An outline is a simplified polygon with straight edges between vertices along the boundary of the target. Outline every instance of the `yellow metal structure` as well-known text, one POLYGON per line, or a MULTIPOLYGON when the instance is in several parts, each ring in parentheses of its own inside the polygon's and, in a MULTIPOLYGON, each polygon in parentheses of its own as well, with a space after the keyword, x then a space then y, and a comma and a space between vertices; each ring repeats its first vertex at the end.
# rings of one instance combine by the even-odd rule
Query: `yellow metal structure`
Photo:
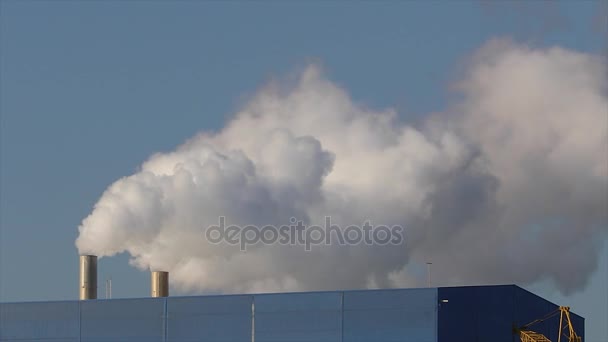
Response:
POLYGON ((558 342, 561 342, 563 336, 567 337, 569 342, 582 342, 582 337, 578 336, 574 330, 571 320, 570 316, 569 307, 560 307, 560 322, 558 342))
POLYGON ((558 338, 557 342, 562 342, 562 338, 563 337, 568 338, 563 340, 569 342, 582 342, 582 338, 576 334, 571 321, 570 314, 570 307, 560 306, 560 308, 550 313, 546 316, 542 318, 525 325, 517 330, 518 333, 522 342, 552 342, 545 336, 529 329, 530 326, 539 323, 559 314, 560 318, 558 338))
POLYGON ((520 338, 522 342, 551 342, 548 338, 543 335, 542 334, 531 331, 520 331, 520 338))

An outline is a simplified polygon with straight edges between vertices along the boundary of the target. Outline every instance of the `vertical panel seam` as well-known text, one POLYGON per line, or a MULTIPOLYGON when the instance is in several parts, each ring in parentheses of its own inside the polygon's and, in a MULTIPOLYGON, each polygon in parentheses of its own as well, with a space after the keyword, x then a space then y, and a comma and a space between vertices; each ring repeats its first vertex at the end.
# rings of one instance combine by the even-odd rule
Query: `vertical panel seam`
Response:
POLYGON ((340 308, 341 314, 341 342, 344 342, 344 291, 342 291, 341 294, 341 310, 340 308))
POLYGON ((253 294, 251 297, 252 300, 251 305, 251 342, 255 342, 255 297, 253 294))
POLYGON ((434 340, 437 341, 439 340, 439 328, 440 330, 439 323, 439 312, 441 307, 439 291, 439 287, 434 291, 435 295, 434 299, 435 301, 435 318, 434 316, 435 323, 435 333, 434 340))
POLYGON ((82 304, 82 301, 79 301, 78 304, 78 327, 79 333, 78 338, 79 342, 82 342, 82 312, 81 308, 82 304))
POLYGON ((163 327, 164 329, 163 340, 166 342, 168 341, 168 314, 169 316, 168 309, 168 299, 169 298, 165 297, 163 299, 163 305, 164 303, 163 309, 164 313, 163 318, 163 327))

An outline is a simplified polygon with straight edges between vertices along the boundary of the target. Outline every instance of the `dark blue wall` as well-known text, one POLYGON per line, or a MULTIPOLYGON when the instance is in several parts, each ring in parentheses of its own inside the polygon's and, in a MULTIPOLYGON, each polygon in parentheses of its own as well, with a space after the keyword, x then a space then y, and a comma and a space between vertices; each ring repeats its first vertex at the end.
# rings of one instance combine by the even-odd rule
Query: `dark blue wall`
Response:
MULTIPOLYGON (((518 327, 543 317, 559 307, 558 306, 515 285, 452 287, 438 289, 439 304, 438 319, 438 341, 497 342, 513 342, 520 341, 519 337, 512 332, 513 327, 518 327)), ((534 326, 530 329, 545 335, 552 341, 557 341, 559 322, 559 315, 534 326)), ((584 319, 571 313, 573 324, 578 335, 584 336, 584 319)))

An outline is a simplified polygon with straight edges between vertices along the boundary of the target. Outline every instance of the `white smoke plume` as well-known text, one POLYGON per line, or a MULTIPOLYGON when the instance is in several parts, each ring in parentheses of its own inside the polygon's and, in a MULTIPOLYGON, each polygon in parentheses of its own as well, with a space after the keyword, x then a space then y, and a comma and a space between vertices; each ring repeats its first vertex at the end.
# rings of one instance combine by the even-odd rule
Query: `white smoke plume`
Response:
POLYGON ((294 82, 275 82, 263 88, 218 133, 200 133, 172 152, 152 155, 134 175, 119 179, 104 192, 90 215, 82 222, 76 244, 80 253, 108 256, 127 251, 132 257, 132 264, 142 269, 170 270, 172 286, 182 292, 220 291, 231 292, 305 290, 422 285, 416 266, 432 260, 435 285, 455 285, 477 283, 530 283, 549 280, 565 294, 583 288, 596 268, 599 250, 608 232, 608 105, 606 63, 602 58, 557 47, 542 49, 497 39, 486 44, 472 56, 455 88, 460 97, 443 112, 430 115, 416 127, 401 121, 394 110, 375 111, 355 103, 344 90, 325 78, 317 66, 307 67, 294 82), (322 223, 326 214, 343 227, 369 220, 377 224, 406 226, 405 246, 315 246, 310 253, 298 246, 256 245, 242 253, 237 246, 213 245, 204 239, 204 229, 224 215, 231 224, 286 224, 292 216, 310 223, 322 223))

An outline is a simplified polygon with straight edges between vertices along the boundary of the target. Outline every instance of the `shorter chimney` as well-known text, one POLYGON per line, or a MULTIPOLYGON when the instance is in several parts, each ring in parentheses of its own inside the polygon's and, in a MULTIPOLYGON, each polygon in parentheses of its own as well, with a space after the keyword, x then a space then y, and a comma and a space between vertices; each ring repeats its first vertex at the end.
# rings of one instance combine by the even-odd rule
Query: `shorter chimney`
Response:
POLYGON ((97 298, 97 256, 93 255, 80 255, 80 261, 79 292, 79 296, 80 300, 95 299, 97 298))
POLYGON ((151 274, 151 297, 168 297, 169 293, 169 283, 168 285, 169 274, 168 272, 160 271, 153 271, 151 274))

